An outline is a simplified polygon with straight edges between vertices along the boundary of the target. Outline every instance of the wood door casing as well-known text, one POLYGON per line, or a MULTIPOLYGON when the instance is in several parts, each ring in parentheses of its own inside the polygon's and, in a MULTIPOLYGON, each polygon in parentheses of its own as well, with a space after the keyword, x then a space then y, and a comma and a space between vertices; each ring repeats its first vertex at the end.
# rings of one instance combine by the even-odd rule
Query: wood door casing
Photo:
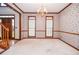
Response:
MULTIPOLYGON (((11 18, 3 18, 2 20, 2 24, 9 29, 9 38, 12 39, 12 22, 11 18)), ((2 34, 3 36, 3 32, 2 30, 2 34)), ((2 29, 3 31, 3 28, 2 29)))
MULTIPOLYGON (((35 38, 36 37, 36 16, 28 16, 28 38, 35 38), (35 36, 30 36, 29 33, 29 28, 30 30, 29 25, 30 23, 29 22, 30 20, 34 20, 35 21, 34 25, 35 23, 34 27, 35 26, 34 30, 35 28, 35 34, 34 32, 35 36), (34 19, 29 19, 32 17, 34 19)), ((32 26, 32 25, 31 24, 31 26, 32 26)))
POLYGON ((54 23, 53 16, 46 16, 45 25, 45 37, 48 38, 53 38, 54 32, 53 34, 54 27, 54 23), (51 31, 52 35, 53 36, 47 36, 47 31, 46 33, 47 27, 47 20, 51 20, 52 24, 52 29, 51 27, 52 33, 51 31), (47 19, 47 18, 51 18, 52 19, 47 19))

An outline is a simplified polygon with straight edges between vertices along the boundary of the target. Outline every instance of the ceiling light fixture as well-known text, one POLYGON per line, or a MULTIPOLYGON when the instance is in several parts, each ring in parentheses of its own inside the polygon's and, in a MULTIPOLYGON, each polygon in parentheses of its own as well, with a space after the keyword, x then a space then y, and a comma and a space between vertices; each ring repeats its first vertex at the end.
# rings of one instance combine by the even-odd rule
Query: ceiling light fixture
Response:
POLYGON ((44 16, 48 13, 47 12, 46 8, 42 5, 37 11, 37 14, 43 17, 44 16))

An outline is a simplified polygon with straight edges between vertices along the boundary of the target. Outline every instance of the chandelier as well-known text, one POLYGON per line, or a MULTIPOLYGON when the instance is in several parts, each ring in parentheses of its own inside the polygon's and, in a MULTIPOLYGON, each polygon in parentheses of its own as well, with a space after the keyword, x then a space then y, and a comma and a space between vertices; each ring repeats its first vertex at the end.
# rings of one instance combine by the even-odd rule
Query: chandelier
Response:
POLYGON ((41 6, 37 11, 37 14, 43 17, 44 16, 48 13, 47 12, 46 8, 43 7, 45 6, 41 6))

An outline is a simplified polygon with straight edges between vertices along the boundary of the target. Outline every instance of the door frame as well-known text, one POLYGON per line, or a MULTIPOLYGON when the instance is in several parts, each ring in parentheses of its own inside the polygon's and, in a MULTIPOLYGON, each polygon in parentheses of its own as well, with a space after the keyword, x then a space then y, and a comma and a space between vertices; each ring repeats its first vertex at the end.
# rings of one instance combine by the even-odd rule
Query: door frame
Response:
POLYGON ((28 16, 28 38, 36 38, 36 16, 28 16), (29 36, 29 17, 35 17, 35 36, 29 36))
MULTIPOLYGON (((14 17, 10 18, 11 20, 14 19, 14 38, 11 39, 15 39, 15 19, 15 15, 13 14, 0 14, 0 16, 14 16, 14 17)), ((0 19, 2 19, 1 17, 0 19)), ((10 17, 7 17, 8 18, 10 17)), ((1 35, 2 35, 2 34, 1 33, 1 35)), ((4 17, 4 18, 5 18, 5 17, 4 17)))
POLYGON ((53 38, 54 34, 54 17, 52 16, 45 16, 45 38, 53 38), (47 17, 52 17, 52 36, 47 36, 46 33, 46 27, 47 17))

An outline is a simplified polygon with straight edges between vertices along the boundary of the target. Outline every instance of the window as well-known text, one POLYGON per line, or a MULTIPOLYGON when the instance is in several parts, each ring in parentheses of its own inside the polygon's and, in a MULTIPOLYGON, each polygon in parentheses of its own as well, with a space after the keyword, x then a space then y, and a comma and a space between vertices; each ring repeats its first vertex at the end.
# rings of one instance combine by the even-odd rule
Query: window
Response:
POLYGON ((0 6, 4 6, 2 7, 7 6, 6 4, 2 3, 0 3, 0 6))
POLYGON ((35 21, 36 17, 34 16, 29 16, 29 37, 35 37, 36 36, 35 33, 35 29, 36 25, 35 27, 36 19, 35 21))
POLYGON ((46 19, 46 37, 52 37, 53 35, 52 36, 53 32, 53 17, 51 16, 47 16, 46 19))

